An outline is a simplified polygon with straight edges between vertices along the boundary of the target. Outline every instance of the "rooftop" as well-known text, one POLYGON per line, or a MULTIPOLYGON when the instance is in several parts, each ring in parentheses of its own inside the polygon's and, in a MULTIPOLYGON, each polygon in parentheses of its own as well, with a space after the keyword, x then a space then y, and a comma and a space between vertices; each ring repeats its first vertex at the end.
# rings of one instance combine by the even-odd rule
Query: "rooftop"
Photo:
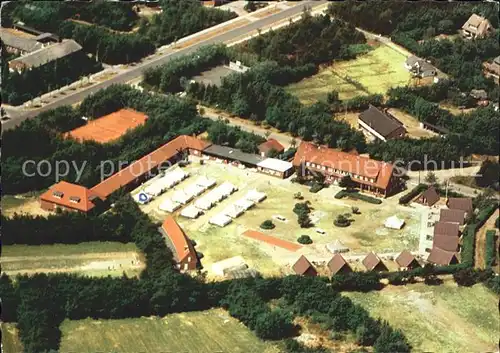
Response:
POLYGON ((427 261, 438 265, 448 265, 452 263, 453 261, 457 261, 456 254, 455 252, 442 250, 434 247, 431 251, 427 259, 427 261))
POLYGON ((173 245, 174 255, 177 262, 181 262, 189 256, 192 256, 194 260, 192 261, 197 261, 196 253, 193 246, 191 241, 187 237, 184 232, 177 223, 173 217, 169 216, 165 220, 162 225, 161 228, 170 241, 171 245, 173 245))
POLYGON ((54 203, 62 206, 84 212, 89 211, 95 207, 95 204, 90 200, 97 196, 95 193, 85 187, 64 181, 61 181, 54 185, 47 191, 40 196, 40 200, 54 203))
POLYGON ((42 43, 39 43, 34 36, 28 36, 21 33, 18 34, 16 30, 9 28, 0 28, 0 37, 3 43, 7 46, 20 50, 24 52, 31 52, 42 48, 42 43))
POLYGON ((451 223, 440 220, 439 222, 434 225, 434 236, 442 235, 445 236, 457 238, 459 237, 459 227, 458 223, 451 223))
POLYGON ((133 129, 145 123, 148 117, 144 114, 131 109, 122 109, 94 120, 90 120, 87 124, 77 128, 67 133, 66 135, 80 141, 91 140, 101 143, 107 143, 118 139, 128 131, 133 129))
POLYGON ((268 154, 267 153, 273 149, 280 153, 284 151, 284 146, 275 139, 270 138, 266 141, 258 146, 259 152, 268 154))
POLYGON ((371 271, 375 269, 378 265, 382 263, 383 264, 382 260, 376 254, 372 252, 370 252, 362 261, 363 265, 365 266, 367 270, 371 271))
POLYGON ((459 238, 457 237, 452 237, 444 235, 435 235, 433 239, 433 247, 436 248, 447 251, 455 252, 458 250, 459 244, 459 238))
POLYGON ((204 153, 217 157, 226 159, 239 161, 243 163, 255 166, 265 158, 258 155, 244 152, 238 149, 232 147, 216 145, 211 145, 203 150, 204 153))
POLYGON ((407 250, 405 250, 401 252, 395 260, 399 267, 409 267, 413 262, 417 261, 415 257, 407 250))
POLYGON ((352 268, 350 266, 345 260, 341 254, 335 254, 329 262, 328 262, 327 266, 331 273, 334 275, 340 271, 344 266, 347 266, 352 272, 352 268))
POLYGON ((468 213, 472 212, 473 208, 472 199, 470 198, 449 198, 447 204, 448 208, 453 209, 462 210, 468 213))
POLYGON ((295 263, 292 268, 293 268, 294 272, 299 275, 303 275, 304 274, 311 268, 315 270, 314 266, 308 261, 306 257, 302 255, 295 263))
POLYGON ((280 172, 285 172, 293 168, 293 164, 289 162, 274 158, 268 158, 258 163, 257 166, 267 169, 268 169, 280 172))
POLYGON ((440 221, 443 222, 456 223, 460 225, 464 224, 466 212, 462 210, 452 209, 441 209, 440 214, 440 221))
POLYGON ((396 130, 402 127, 403 125, 402 123, 384 113, 371 104, 368 109, 359 114, 359 119, 377 132, 384 137, 386 137, 396 130))
POLYGON ((434 186, 429 186, 428 189, 421 194, 421 197, 423 197, 426 199, 426 203, 430 206, 434 205, 436 203, 440 200, 440 197, 434 186))
POLYGON ((55 60, 59 59, 76 52, 81 50, 82 48, 78 43, 71 39, 66 39, 59 43, 52 44, 43 48, 30 52, 30 53, 12 60, 8 64, 14 66, 33 67, 38 67, 55 60))

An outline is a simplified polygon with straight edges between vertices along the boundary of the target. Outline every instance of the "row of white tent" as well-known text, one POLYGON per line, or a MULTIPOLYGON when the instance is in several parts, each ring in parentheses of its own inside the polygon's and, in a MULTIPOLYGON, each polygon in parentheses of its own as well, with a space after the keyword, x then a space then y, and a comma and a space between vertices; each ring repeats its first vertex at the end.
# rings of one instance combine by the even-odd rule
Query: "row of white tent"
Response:
POLYGON ((214 205, 226 198, 233 193, 239 189, 236 186, 229 182, 225 182, 214 189, 204 196, 198 199, 194 204, 194 206, 204 211, 211 209, 214 205))
POLYGON ((172 213, 181 207, 181 205, 185 205, 196 197, 200 195, 208 189, 216 184, 216 179, 208 178, 204 176, 200 176, 194 183, 181 190, 176 190, 171 198, 165 199, 159 206, 160 210, 172 213))
POLYGON ((163 176, 154 181, 144 189, 144 192, 153 198, 160 195, 167 190, 170 189, 185 179, 190 175, 181 169, 175 169, 175 170, 168 172, 163 176))
POLYGON ((223 227, 227 225, 232 222, 232 219, 236 218, 255 205, 255 203, 260 202, 266 198, 266 194, 255 190, 250 190, 244 198, 238 200, 233 204, 227 207, 221 212, 210 219, 208 223, 223 227))

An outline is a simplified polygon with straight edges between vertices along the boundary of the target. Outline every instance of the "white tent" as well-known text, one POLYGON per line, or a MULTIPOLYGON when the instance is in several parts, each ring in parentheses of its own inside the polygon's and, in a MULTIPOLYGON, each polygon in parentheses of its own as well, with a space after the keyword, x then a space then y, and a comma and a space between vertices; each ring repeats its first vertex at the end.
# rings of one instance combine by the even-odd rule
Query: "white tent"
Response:
POLYGON ((216 180, 212 178, 209 178, 205 176, 202 176, 198 177, 195 183, 200 186, 204 187, 206 189, 213 187, 216 183, 216 180))
POLYGON ((216 188, 206 195, 206 197, 210 202, 214 204, 219 202, 226 197, 225 196, 225 195, 218 190, 216 188))
POLYGON ((215 189, 216 190, 217 190, 227 197, 228 196, 232 194, 234 192, 238 190, 236 186, 231 183, 226 181, 215 189))
POLYGON ((258 192, 258 191, 254 189, 249 191, 248 191, 245 197, 247 199, 251 201, 258 202, 260 202, 264 200, 267 196, 266 194, 262 192, 258 192))
POLYGON ((244 267, 246 264, 244 260, 241 256, 237 256, 235 257, 229 258, 212 264, 212 271, 214 274, 222 277, 223 276, 231 269, 244 267))
POLYGON ((399 219, 398 217, 394 215, 386 219, 385 223, 384 224, 385 227, 393 229, 400 229, 404 226, 405 222, 403 219, 399 219))
POLYGON ((145 192, 149 195, 154 196, 158 196, 162 194, 164 190, 164 188, 156 182, 155 182, 145 188, 144 191, 145 192))
POLYGON ((235 205, 241 208, 245 211, 249 209, 255 205, 255 203, 254 202, 247 199, 242 198, 242 199, 237 200, 235 203, 235 205))
POLYGON ((348 252, 349 250, 349 248, 344 245, 341 241, 337 240, 334 240, 336 241, 327 244, 326 247, 331 253, 339 253, 348 252))
POLYGON ((179 190, 175 191, 172 197, 172 199, 175 203, 176 202, 180 203, 184 205, 186 204, 193 199, 193 196, 189 195, 188 195, 182 190, 179 190))
POLYGON ((175 202, 174 202, 170 199, 165 199, 159 206, 159 208, 160 210, 172 213, 173 212, 180 208, 181 206, 179 203, 175 202))
POLYGON ((193 219, 197 218, 201 213, 201 211, 197 208, 192 205, 190 205, 182 210, 180 214, 184 217, 188 218, 193 219))
POLYGON ((223 227, 227 225, 232 222, 232 219, 226 215, 220 213, 216 215, 209 220, 209 223, 212 224, 219 226, 219 227, 223 227))
POLYGON ((206 196, 195 201, 194 206, 202 210, 208 210, 214 206, 213 202, 206 196))
POLYGON ((184 188, 184 192, 188 195, 192 196, 193 198, 201 194, 205 191, 205 188, 196 184, 192 184, 184 188))
POLYGON ((235 218, 239 217, 240 215, 244 213, 244 210, 241 208, 233 204, 225 208, 222 212, 222 214, 224 214, 234 219, 235 218))

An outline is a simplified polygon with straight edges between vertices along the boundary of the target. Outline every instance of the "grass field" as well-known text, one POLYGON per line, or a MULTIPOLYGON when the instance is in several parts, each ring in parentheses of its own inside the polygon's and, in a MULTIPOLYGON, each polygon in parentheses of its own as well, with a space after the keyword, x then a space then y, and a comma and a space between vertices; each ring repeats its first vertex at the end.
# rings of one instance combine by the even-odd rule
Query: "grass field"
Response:
POLYGON ((18 331, 14 323, 1 323, 0 325, 2 333, 2 344, 3 352, 8 353, 22 353, 23 349, 20 341, 19 342, 18 331))
POLYGON ((134 243, 125 244, 114 242, 88 242, 72 245, 61 244, 33 246, 21 245, 8 245, 2 247, 2 271, 10 275, 21 273, 31 274, 38 272, 69 272, 92 276, 121 276, 124 272, 129 276, 137 276, 144 267, 142 256, 134 243))
MULTIPOLYGON (((200 165, 198 161, 194 161, 184 169, 192 175, 175 188, 181 189, 193 182, 199 174, 215 178, 219 184, 226 180, 236 185, 240 190, 195 220, 186 219, 176 213, 175 217, 188 236, 196 241, 198 251, 203 253, 204 257, 201 261, 206 270, 210 270, 212 263, 230 257, 240 255, 247 261, 248 265, 257 269, 265 275, 277 275, 288 271, 288 265, 294 262, 301 254, 305 254, 312 259, 322 261, 329 259, 331 255, 325 248, 326 244, 338 239, 350 248, 353 253, 365 253, 372 250, 382 252, 394 252, 406 249, 417 249, 421 215, 419 211, 398 205, 398 196, 383 201, 382 205, 375 205, 364 202, 345 199, 338 200, 333 197, 341 188, 332 186, 315 194, 310 193, 307 186, 298 185, 285 180, 228 165, 211 162, 200 165), (245 195, 252 188, 267 193, 267 199, 246 212, 223 229, 209 224, 208 220, 245 195), (259 231, 294 243, 301 234, 308 234, 315 242, 293 253, 241 235, 248 229, 259 231), (303 202, 294 199, 293 194, 301 192, 314 209, 311 216, 315 226, 302 230, 297 223, 297 217, 293 211, 294 203, 303 202), (349 228, 338 228, 333 225, 333 221, 337 214, 351 213, 351 206, 358 206, 362 214, 353 216, 354 221, 349 228), (401 230, 388 230, 383 225, 385 219, 395 214, 406 220, 406 226, 401 230), (285 217, 285 221, 274 220, 276 227, 270 231, 259 230, 259 225, 265 220, 278 215, 285 217), (322 235, 316 232, 316 227, 325 230, 326 234, 322 235)), ((158 210, 158 206, 164 198, 170 197, 175 190, 171 190, 141 208, 156 221, 163 221, 168 214, 158 210)))
POLYGON ((308 104, 314 103, 318 100, 325 100, 328 92, 335 90, 339 92, 340 99, 348 99, 359 95, 379 93, 384 95, 389 88, 399 86, 407 85, 411 76, 403 65, 407 57, 397 51, 385 45, 381 45, 373 50, 353 60, 336 62, 332 65, 321 70, 318 74, 294 84, 288 86, 287 90, 298 97, 303 103, 308 104), (354 84, 346 80, 346 76, 359 83, 359 85, 354 84))
POLYGON ((44 217, 50 213, 42 209, 41 209, 38 197, 39 192, 32 195, 18 195, 14 196, 10 195, 3 195, 1 201, 2 215, 9 217, 15 214, 15 213, 20 214, 43 215, 44 217))
POLYGON ((135 353, 139 352, 148 353, 168 352, 191 353, 274 353, 279 351, 276 347, 261 341, 248 329, 221 309, 207 311, 176 314, 172 314, 162 318, 153 317, 147 318, 116 320, 98 320, 64 321, 61 326, 62 336, 60 352, 111 352, 122 353, 126 352, 135 353))
POLYGON ((361 293, 346 293, 354 302, 362 305, 375 317, 380 317, 386 320, 395 328, 401 329, 406 335, 416 352, 477 352, 475 353, 496 351, 498 342, 498 329, 500 322, 497 309, 498 299, 494 294, 481 285, 476 285, 472 287, 459 287, 453 282, 447 282, 439 286, 427 286, 423 284, 416 284, 398 287, 390 286, 379 292, 361 293))

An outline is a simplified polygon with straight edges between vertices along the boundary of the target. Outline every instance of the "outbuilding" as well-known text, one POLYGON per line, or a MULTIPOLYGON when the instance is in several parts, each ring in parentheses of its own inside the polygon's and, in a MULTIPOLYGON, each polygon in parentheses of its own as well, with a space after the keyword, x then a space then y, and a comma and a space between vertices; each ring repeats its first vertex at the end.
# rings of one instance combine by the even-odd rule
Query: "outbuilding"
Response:
POLYGON ((417 259, 407 250, 403 250, 398 256, 395 260, 401 270, 409 270, 417 268, 421 266, 417 259))
POLYGON ((274 158, 268 158, 257 164, 257 170, 262 173, 278 177, 284 179, 290 176, 294 172, 294 168, 292 163, 278 159, 274 158))
POLYGON ((375 253, 371 252, 362 260, 363 264, 368 271, 379 272, 384 271, 388 271, 387 267, 386 266, 383 262, 375 253))
POLYGON ((347 274, 353 272, 352 268, 350 266, 345 260, 343 256, 339 253, 336 253, 328 263, 327 266, 330 271, 331 275, 343 274, 347 274))
POLYGON ((317 276, 317 271, 314 266, 310 263, 304 255, 302 255, 295 263, 292 267, 293 271, 298 275, 309 276, 317 276))

